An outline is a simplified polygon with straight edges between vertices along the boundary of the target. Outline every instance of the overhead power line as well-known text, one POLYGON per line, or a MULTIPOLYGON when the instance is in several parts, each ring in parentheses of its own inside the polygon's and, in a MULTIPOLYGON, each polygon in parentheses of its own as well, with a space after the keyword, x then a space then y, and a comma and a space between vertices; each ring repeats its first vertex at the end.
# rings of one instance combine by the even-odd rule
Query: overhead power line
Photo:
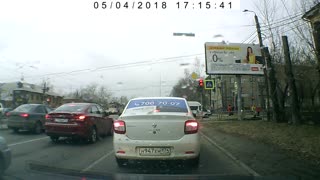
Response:
POLYGON ((253 42, 257 37, 259 35, 256 35, 248 41, 248 44, 254 43, 253 42))
POLYGON ((289 20, 293 20, 293 19, 297 18, 296 20, 300 19, 298 18, 300 17, 304 14, 303 13, 299 13, 299 14, 292 16, 291 15, 287 16, 284 18, 278 20, 274 20, 276 21, 274 22, 269 23, 271 24, 261 23, 262 24, 261 27, 267 27, 271 26, 285 22, 289 20))
MULTIPOLYGON (((49 73, 40 75, 28 76, 23 77, 26 78, 41 78, 51 76, 56 76, 60 75, 60 77, 70 75, 76 73, 84 73, 100 71, 111 69, 119 69, 131 67, 143 66, 147 65, 165 63, 178 61, 182 61, 186 59, 180 59, 182 58, 204 55, 204 53, 197 53, 199 54, 194 54, 182 56, 171 57, 165 58, 161 58, 154 60, 141 61, 132 63, 128 63, 113 65, 97 67, 93 69, 87 69, 89 68, 84 69, 80 69, 71 71, 63 72, 49 73)), ((4 81, 9 80, 13 80, 11 79, 1 79, 4 81)))
POLYGON ((272 26, 267 28, 268 30, 273 29, 284 26, 295 23, 296 22, 300 20, 298 19, 296 20, 290 21, 286 23, 280 24, 282 25, 272 26))
POLYGON ((248 37, 244 39, 241 43, 244 43, 253 36, 256 32, 256 30, 254 30, 248 37))
MULTIPOLYGON (((304 25, 305 24, 301 24, 299 25, 298 25, 294 27, 287 29, 283 31, 281 31, 281 33, 285 33, 295 29, 304 25)), ((264 38, 268 38, 273 37, 271 35, 264 38)))

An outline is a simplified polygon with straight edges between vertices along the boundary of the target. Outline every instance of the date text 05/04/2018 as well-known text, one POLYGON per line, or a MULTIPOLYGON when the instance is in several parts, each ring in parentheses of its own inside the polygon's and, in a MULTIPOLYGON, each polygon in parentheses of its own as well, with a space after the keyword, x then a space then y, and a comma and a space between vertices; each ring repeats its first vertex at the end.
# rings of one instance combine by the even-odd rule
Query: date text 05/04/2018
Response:
POLYGON ((174 9, 197 10, 205 9, 210 10, 219 10, 230 9, 228 10, 236 9, 240 9, 240 5, 239 0, 225 0, 227 1, 219 0, 203 1, 199 0, 183 1, 158 1, 154 0, 146 1, 121 1, 123 0, 116 1, 110 0, 108 1, 95 1, 93 4, 93 8, 96 9, 133 9, 131 10, 138 9, 136 10, 143 9, 147 10, 166 9, 174 9))

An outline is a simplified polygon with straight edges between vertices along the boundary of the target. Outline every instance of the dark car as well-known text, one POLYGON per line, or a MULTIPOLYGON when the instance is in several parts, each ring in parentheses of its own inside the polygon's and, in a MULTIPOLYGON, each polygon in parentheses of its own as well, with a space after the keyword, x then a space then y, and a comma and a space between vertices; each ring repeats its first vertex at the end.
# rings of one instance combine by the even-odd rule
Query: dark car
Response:
POLYGON ((78 138, 87 140, 92 143, 96 142, 99 136, 113 135, 113 127, 112 129, 113 119, 108 117, 108 113, 106 113, 100 105, 92 103, 69 103, 63 105, 59 107, 54 111, 48 114, 46 118, 47 119, 45 125, 46 133, 51 139, 54 142, 58 141, 59 137, 67 137, 78 138))
POLYGON ((45 118, 46 114, 50 112, 51 110, 50 108, 45 105, 41 104, 24 104, 19 106, 13 110, 7 113, 8 124, 8 128, 13 130, 17 133, 20 129, 25 130, 30 130, 38 134, 44 129, 45 118))

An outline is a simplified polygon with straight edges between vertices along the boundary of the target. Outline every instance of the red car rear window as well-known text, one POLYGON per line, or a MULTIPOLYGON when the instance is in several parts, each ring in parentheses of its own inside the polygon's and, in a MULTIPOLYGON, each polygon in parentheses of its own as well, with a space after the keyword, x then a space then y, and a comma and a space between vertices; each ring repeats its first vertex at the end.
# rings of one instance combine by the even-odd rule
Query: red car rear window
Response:
POLYGON ((89 105, 79 104, 66 104, 64 105, 63 105, 59 107, 54 111, 56 112, 83 112, 86 108, 89 105))

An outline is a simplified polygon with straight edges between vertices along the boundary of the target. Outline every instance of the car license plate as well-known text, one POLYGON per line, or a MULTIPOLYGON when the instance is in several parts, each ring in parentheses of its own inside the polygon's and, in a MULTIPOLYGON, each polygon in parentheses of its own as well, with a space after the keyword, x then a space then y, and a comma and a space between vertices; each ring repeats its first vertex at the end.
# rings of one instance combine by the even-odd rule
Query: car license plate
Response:
POLYGON ((171 154, 171 150, 170 148, 162 147, 147 147, 145 148, 139 148, 139 154, 142 156, 169 156, 171 154))
POLYGON ((60 122, 64 123, 68 122, 68 119, 57 119, 56 117, 55 122, 60 122))

